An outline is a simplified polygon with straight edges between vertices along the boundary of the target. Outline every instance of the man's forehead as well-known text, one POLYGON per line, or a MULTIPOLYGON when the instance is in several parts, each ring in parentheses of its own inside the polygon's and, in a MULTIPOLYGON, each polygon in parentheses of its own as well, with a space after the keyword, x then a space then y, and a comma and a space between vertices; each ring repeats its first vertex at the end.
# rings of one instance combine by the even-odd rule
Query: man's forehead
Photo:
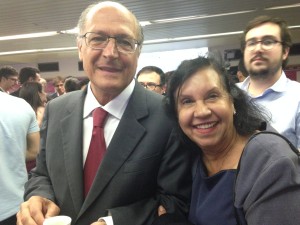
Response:
POLYGON ((122 5, 119 4, 115 2, 103 2, 94 6, 88 13, 86 18, 89 22, 94 16, 94 15, 100 12, 101 14, 101 12, 105 13, 105 12, 113 10, 117 12, 122 13, 125 15, 127 14, 131 14, 129 10, 122 5))
POLYGON ((86 31, 90 31, 92 30, 97 32, 98 29, 106 29, 108 28, 113 31, 116 26, 112 26, 112 23, 115 23, 117 26, 118 32, 122 32, 126 33, 128 32, 133 34, 131 35, 135 35, 137 31, 135 30, 137 29, 135 21, 135 17, 125 8, 123 6, 118 8, 114 6, 105 6, 107 5, 99 7, 95 6, 88 14, 86 18, 85 32, 86 31), (124 31, 119 30, 124 27, 124 31), (103 21, 100 24, 99 21, 103 21))
POLYGON ((247 32, 246 37, 245 35, 246 40, 252 38, 261 38, 267 36, 280 37, 280 29, 278 25, 273 23, 266 23, 259 25, 255 27, 254 27, 247 32))

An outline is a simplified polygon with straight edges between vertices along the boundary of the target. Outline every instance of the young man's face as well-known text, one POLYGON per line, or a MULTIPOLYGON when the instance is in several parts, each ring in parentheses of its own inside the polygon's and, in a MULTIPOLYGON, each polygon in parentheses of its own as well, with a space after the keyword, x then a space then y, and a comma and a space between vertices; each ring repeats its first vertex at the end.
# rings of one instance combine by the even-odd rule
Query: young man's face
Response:
POLYGON ((267 76, 275 74, 282 70, 282 63, 288 56, 288 49, 284 51, 281 41, 280 28, 277 24, 271 23, 266 23, 256 27, 252 29, 246 34, 245 39, 246 45, 244 53, 244 61, 246 69, 249 71, 250 76, 255 77, 267 76), (268 40, 275 42, 269 47, 265 47, 268 46, 261 41, 268 43, 268 40))

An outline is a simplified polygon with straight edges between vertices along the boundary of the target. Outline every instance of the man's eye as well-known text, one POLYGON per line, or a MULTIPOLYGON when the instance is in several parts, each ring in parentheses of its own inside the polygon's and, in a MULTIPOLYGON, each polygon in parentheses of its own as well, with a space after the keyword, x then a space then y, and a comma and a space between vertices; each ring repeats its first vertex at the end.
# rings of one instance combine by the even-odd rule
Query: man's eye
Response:
POLYGON ((94 36, 96 37, 91 37, 90 42, 95 42, 99 43, 106 42, 107 38, 106 37, 98 36, 94 36))
POLYGON ((263 40, 263 44, 266 45, 271 45, 275 43, 275 41, 271 39, 265 39, 267 40, 263 40))
POLYGON ((252 46, 256 45, 256 42, 254 41, 248 41, 247 44, 247 46, 252 46))
POLYGON ((117 39, 117 41, 119 45, 131 47, 132 46, 132 42, 130 40, 126 39, 117 39))

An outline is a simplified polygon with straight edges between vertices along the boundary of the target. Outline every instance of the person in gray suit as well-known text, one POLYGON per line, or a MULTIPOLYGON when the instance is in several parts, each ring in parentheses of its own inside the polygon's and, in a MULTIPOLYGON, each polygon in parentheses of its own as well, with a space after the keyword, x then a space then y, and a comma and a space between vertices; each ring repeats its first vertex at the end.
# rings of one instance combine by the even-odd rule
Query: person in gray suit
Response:
POLYGON ((85 90, 75 91, 64 95, 49 102, 46 107, 41 133, 41 146, 40 153, 37 159, 37 167, 32 171, 31 176, 25 187, 25 202, 20 206, 20 210, 17 215, 18 225, 36 224, 41 225, 45 218, 58 215, 66 215, 72 217, 72 225, 85 225, 89 224, 98 225, 150 225, 158 216, 157 210, 160 204, 164 206, 168 212, 179 213, 184 216, 188 213, 191 190, 190 156, 189 152, 182 148, 174 130, 174 124, 165 113, 162 104, 162 96, 158 94, 147 90, 135 81, 134 77, 143 41, 143 33, 135 16, 124 6, 115 2, 101 2, 90 6, 83 12, 78 22, 79 34, 77 41, 79 56, 90 82, 85 90), (96 107, 101 107, 109 113, 104 128, 104 133, 107 150, 98 169, 90 191, 84 197, 83 171, 92 134, 92 113, 96 107))

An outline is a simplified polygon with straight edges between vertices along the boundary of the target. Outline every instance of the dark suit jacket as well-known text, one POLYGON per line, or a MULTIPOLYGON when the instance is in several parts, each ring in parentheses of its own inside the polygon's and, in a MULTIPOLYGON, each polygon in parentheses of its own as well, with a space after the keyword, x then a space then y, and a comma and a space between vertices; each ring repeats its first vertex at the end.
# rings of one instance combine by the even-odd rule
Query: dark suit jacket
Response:
POLYGON ((49 101, 56 98, 57 96, 58 98, 58 93, 57 92, 47 95, 47 100, 49 101))
POLYGON ((35 195, 43 196, 57 203, 60 207, 62 215, 72 216, 72 224, 85 225, 90 224, 102 216, 106 216, 109 210, 113 217, 114 225, 150 225, 157 216, 157 208, 159 204, 163 204, 169 212, 187 213, 191 189, 190 158, 189 152, 181 147, 178 140, 173 131, 173 124, 165 113, 161 104, 162 96, 144 89, 141 85, 136 84, 134 91, 108 148, 105 156, 99 168, 93 185, 87 197, 84 201, 83 192, 82 133, 83 127, 83 105, 86 94, 84 91, 77 91, 66 94, 49 102, 46 108, 44 120, 41 131, 42 138, 40 154, 37 159, 37 168, 32 172, 32 176, 26 185, 25 199, 35 195))

